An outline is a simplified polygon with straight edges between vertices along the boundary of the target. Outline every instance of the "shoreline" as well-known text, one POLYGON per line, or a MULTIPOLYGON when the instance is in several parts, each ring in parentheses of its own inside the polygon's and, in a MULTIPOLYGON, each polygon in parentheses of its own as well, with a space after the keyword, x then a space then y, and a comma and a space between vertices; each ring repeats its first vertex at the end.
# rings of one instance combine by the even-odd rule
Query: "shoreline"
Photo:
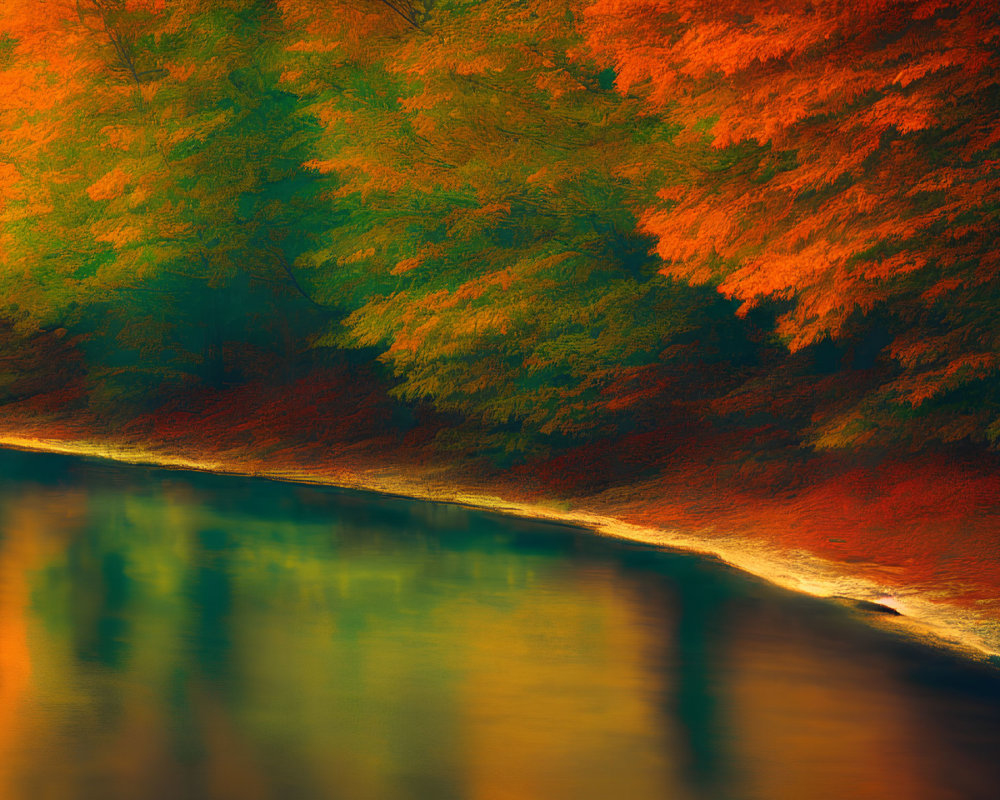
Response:
POLYGON ((582 510, 573 511, 538 503, 519 502, 483 492, 442 487, 425 477, 398 475, 387 469, 360 472, 337 468, 329 475, 303 468, 251 467, 216 458, 197 458, 178 452, 168 452, 127 444, 0 434, 0 448, 102 459, 122 463, 323 486, 431 502, 448 503, 488 512, 571 525, 602 536, 710 557, 785 590, 841 603, 849 601, 865 624, 913 638, 930 647, 943 648, 984 664, 1000 659, 1000 620, 948 601, 948 594, 879 582, 844 569, 849 565, 822 557, 803 549, 784 550, 775 545, 709 529, 687 531, 634 524, 612 516, 582 510), (866 603, 889 613, 863 609, 866 603))

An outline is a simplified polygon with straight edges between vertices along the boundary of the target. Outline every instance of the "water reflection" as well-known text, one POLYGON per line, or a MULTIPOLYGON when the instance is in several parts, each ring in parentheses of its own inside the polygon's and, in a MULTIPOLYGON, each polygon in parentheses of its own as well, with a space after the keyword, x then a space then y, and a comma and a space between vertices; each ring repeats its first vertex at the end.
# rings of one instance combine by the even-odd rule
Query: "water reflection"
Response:
POLYGON ((595 798, 991 798, 1000 775, 1000 682, 997 675, 869 629, 843 609, 788 595, 704 560, 599 540, 587 534, 437 505, 272 483, 117 467, 60 457, 0 452, 0 695, 0 797, 21 800, 168 798, 578 799, 595 798))

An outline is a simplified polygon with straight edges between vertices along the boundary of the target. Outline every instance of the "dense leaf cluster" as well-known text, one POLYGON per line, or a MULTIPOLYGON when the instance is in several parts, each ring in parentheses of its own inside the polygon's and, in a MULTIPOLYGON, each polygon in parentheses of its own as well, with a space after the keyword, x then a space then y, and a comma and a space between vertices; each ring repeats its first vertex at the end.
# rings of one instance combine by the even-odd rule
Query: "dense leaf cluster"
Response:
POLYGON ((835 447, 884 440, 996 440, 1000 435, 995 198, 999 147, 996 14, 977 2, 774 5, 748 0, 712 5, 666 0, 585 3, 569 0, 406 3, 399 0, 93 0, 60 3, 8 0, 0 11, 0 267, 6 339, 56 335, 82 359, 94 407, 145 405, 179 391, 282 378, 307 351, 313 364, 347 349, 384 364, 387 386, 402 402, 430 404, 499 449, 513 451, 687 423, 779 425, 814 443, 835 447))

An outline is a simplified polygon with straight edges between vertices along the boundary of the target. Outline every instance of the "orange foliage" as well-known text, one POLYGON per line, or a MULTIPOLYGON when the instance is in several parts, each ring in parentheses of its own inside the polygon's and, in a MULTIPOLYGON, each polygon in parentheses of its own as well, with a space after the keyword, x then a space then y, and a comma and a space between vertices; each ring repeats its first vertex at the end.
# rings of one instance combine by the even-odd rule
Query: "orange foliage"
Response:
MULTIPOLYGON (((947 269, 982 257, 995 242, 984 205, 998 194, 998 163, 988 156, 1000 140, 1000 116, 994 100, 1000 66, 996 45, 1000 32, 994 4, 978 0, 832 2, 821 4, 799 0, 730 0, 709 4, 689 0, 599 0, 586 9, 582 23, 590 56, 614 64, 618 91, 643 96, 649 110, 667 114, 691 131, 704 130, 714 148, 759 146, 757 167, 723 171, 672 190, 666 203, 646 210, 641 225, 656 238, 666 273, 696 282, 713 281, 748 307, 768 296, 798 300, 780 326, 794 349, 838 330, 851 313, 885 299, 892 283, 915 271, 947 269), (959 231, 951 228, 961 216, 970 219, 959 231), (879 248, 891 250, 887 255, 871 255, 879 248), (944 226, 951 236, 934 236, 944 226)), ((929 302, 963 281, 947 275, 922 297, 929 302)))
POLYGON ((124 191, 128 182, 128 177, 119 167, 106 174, 88 187, 86 191, 91 200, 97 201, 118 198, 124 191))

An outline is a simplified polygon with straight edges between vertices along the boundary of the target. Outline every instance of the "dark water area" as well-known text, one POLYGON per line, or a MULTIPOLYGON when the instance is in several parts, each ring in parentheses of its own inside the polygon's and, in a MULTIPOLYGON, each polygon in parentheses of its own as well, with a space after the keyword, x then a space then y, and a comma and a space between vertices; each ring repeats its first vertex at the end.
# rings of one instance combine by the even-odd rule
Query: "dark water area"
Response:
POLYGON ((706 798, 926 800, 996 798, 1000 784, 1000 671, 868 625, 869 612, 792 594, 704 558, 600 538, 586 531, 438 504, 333 489, 112 464, 69 457, 0 451, 0 797, 5 800, 235 798, 390 800, 626 800, 706 798))

